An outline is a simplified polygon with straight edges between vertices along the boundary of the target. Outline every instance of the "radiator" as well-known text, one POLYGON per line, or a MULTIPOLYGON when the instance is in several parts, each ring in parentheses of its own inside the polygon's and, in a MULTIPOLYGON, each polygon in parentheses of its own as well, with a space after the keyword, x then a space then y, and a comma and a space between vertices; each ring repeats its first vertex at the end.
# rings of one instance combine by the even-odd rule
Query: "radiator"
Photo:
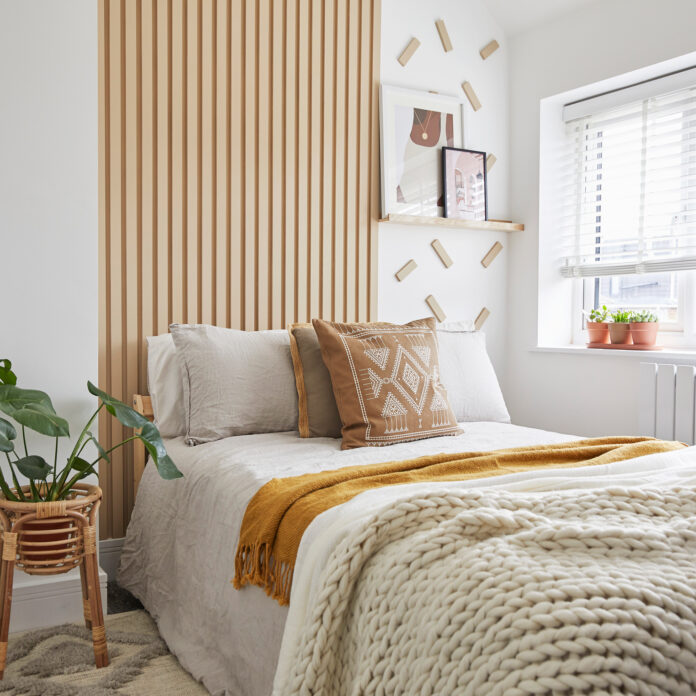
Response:
POLYGON ((695 443, 696 397, 696 366, 648 363, 640 363, 640 433, 667 440, 678 440, 691 445, 695 443))

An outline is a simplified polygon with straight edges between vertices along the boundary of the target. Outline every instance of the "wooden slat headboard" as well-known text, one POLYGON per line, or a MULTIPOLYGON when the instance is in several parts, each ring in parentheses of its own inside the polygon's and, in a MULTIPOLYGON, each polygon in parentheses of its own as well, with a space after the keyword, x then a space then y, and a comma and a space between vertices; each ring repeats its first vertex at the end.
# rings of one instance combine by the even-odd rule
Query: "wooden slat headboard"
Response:
MULTIPOLYGON (((278 328, 318 316, 339 321, 369 320, 376 315, 377 235, 379 192, 379 137, 378 104, 381 0, 357 0, 294 2, 243 0, 232 2, 193 0, 182 2, 99 0, 99 171, 100 387, 125 402, 147 390, 145 337, 166 333, 171 322, 206 323, 246 330, 278 328)), ((101 538, 123 537, 133 507, 138 466, 135 447, 117 451, 101 479, 105 499, 100 511, 101 538)), ((127 436, 119 424, 102 418, 99 440, 106 446, 127 436)))

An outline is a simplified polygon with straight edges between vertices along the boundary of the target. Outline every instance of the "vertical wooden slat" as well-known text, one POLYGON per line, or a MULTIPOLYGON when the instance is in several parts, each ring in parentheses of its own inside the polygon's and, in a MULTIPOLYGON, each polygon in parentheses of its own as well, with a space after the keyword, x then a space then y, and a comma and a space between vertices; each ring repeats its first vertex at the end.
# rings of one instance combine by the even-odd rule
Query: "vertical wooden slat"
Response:
MULTIPOLYGON (((110 104, 111 78, 110 61, 110 9, 106 0, 100 0, 98 7, 98 51, 100 68, 99 73, 98 96, 99 132, 98 136, 99 208, 98 218, 99 222, 98 264, 99 268, 99 357, 98 364, 100 385, 105 386, 110 372, 110 324, 108 320, 110 307, 108 285, 110 278, 109 258, 110 234, 110 141, 111 133, 110 104)), ((100 529, 103 536, 113 536, 108 506, 102 505, 100 509, 100 529)), ((99 419, 99 437, 102 442, 110 441, 110 430, 107 419, 99 419)), ((101 480, 106 496, 110 496, 111 490, 107 467, 101 466, 101 480)))
POLYGON ((296 131, 297 76, 296 67, 297 5, 297 0, 286 0, 285 27, 283 40, 285 59, 285 89, 283 110, 285 115, 283 200, 283 208, 285 216, 284 231, 284 245, 283 284, 285 297, 284 302, 284 324, 297 321, 297 289, 295 281, 296 233, 297 182, 296 177, 297 146, 296 131))
POLYGON ((369 231, 371 226, 369 205, 370 199, 370 177, 365 175, 371 167, 370 155, 371 95, 371 46, 372 38, 370 30, 372 9, 370 0, 360 0, 359 45, 358 55, 359 61, 358 85, 359 95, 358 102, 360 106, 358 110, 358 163, 356 175, 357 203, 356 256, 357 295, 356 300, 356 313, 359 318, 369 317, 367 276, 369 268, 369 231))
POLYGON ((214 299, 217 286, 215 256, 215 250, 217 239, 215 221, 216 209, 214 177, 214 160, 213 139, 216 134, 213 101, 214 58, 213 53, 215 18, 213 17, 214 7, 213 0, 199 0, 199 15, 201 23, 199 28, 200 42, 198 56, 198 68, 200 79, 199 92, 200 96, 199 109, 200 120, 198 129, 200 146, 199 192, 198 196, 199 214, 200 264, 199 291, 201 295, 199 302, 201 310, 200 321, 207 324, 216 323, 214 317, 214 299))
POLYGON ((255 235, 257 275, 255 290, 256 318, 256 329, 270 329, 270 275, 271 253, 269 240, 270 232, 269 198, 272 193, 272 183, 269 179, 270 135, 271 113, 269 107, 270 75, 270 0, 257 0, 258 15, 256 21, 256 59, 257 63, 256 108, 258 126, 256 138, 256 213, 257 221, 255 235))
POLYGON ((244 235, 244 214, 243 171, 242 167, 244 147, 244 114, 243 105, 245 75, 242 71, 244 44, 242 36, 245 28, 243 21, 243 0, 233 0, 228 19, 227 32, 228 41, 226 73, 231 92, 231 96, 226 106, 226 120, 230 141, 227 156, 226 167, 229 180, 229 193, 226 217, 228 248, 227 280, 230 301, 229 310, 229 326, 243 329, 245 312, 244 283, 243 271, 244 265, 243 243, 244 235))
MULTIPOLYGON (((123 286, 122 267, 124 262, 122 254, 122 243, 125 238, 125 121, 125 4, 124 0, 110 2, 111 14, 111 65, 113 90, 111 96, 111 150, 112 154, 111 161, 111 233, 109 253, 110 273, 110 343, 111 349, 109 378, 106 382, 107 391, 117 396, 121 394, 123 384, 123 372, 126 337, 123 332, 124 300, 122 292, 123 286)), ((109 526, 112 532, 120 528, 122 523, 124 470, 122 454, 117 452, 112 458, 108 471, 109 507, 109 526)), ((124 430, 117 421, 109 419, 111 441, 117 442, 124 438, 124 430)))
POLYGON ((334 274, 333 259, 334 249, 333 198, 335 167, 333 143, 336 135, 333 108, 334 102, 332 96, 335 90, 334 9, 334 2, 323 2, 323 36, 321 53, 323 57, 322 63, 322 128, 321 195, 320 199, 322 250, 322 270, 319 317, 332 318, 332 287, 334 274))
POLYGON ((169 302, 171 245, 171 188, 172 182, 171 171, 171 69, 171 38, 172 0, 157 0, 156 53, 156 90, 155 101, 156 131, 155 151, 156 161, 156 189, 157 197, 155 238, 156 254, 156 321, 155 334, 166 333, 169 322, 170 306, 169 302))
POLYGON ((200 41, 199 20, 200 0, 185 0, 186 11, 184 28, 185 40, 185 88, 184 93, 185 105, 185 150, 186 210, 184 251, 186 255, 185 270, 185 301, 186 321, 190 323, 200 323, 200 299, 199 290, 200 248, 201 235, 200 218, 202 202, 199 195, 199 181, 202 154, 199 145, 201 141, 200 124, 201 105, 199 99, 200 74, 199 69, 199 45, 200 41))
POLYGON ((214 324, 223 325, 229 323, 229 306, 230 300, 227 282, 227 261, 230 254, 227 232, 227 203, 230 197, 227 165, 229 149, 229 126, 226 119, 230 85, 227 72, 229 2, 214 0, 215 24, 215 32, 214 43, 211 49, 214 54, 214 129, 213 152, 215 211, 215 226, 214 233, 216 238, 214 262, 215 266, 214 307, 214 324))
POLYGON ((297 181, 296 234, 297 243, 295 273, 296 296, 298 321, 307 321, 311 318, 309 314, 308 287, 307 281, 308 273, 308 199, 310 191, 307 175, 310 160, 309 143, 310 115, 309 92, 310 75, 309 52, 309 0, 298 0, 297 35, 297 53, 296 57, 297 71, 296 133, 297 145, 296 173, 297 181))
MULTIPOLYGON (((344 320, 370 318, 376 298, 377 112, 380 0, 99 0, 100 348, 100 386, 125 401, 146 388, 145 336, 165 332, 170 322, 209 322, 244 329, 276 328, 315 316, 344 320)), ((101 516, 101 536, 123 536, 132 506, 137 476, 132 449, 126 448, 101 475, 106 496, 101 516)), ((100 421, 100 437, 108 446, 131 434, 110 418, 100 421)))
POLYGON ((344 313, 346 321, 355 321, 357 317, 356 304, 357 275, 355 245, 358 202, 356 188, 358 174, 357 157, 360 147, 357 128, 359 105, 358 82, 358 9, 360 0, 351 0, 347 3, 349 6, 347 28, 346 62, 348 73, 346 82, 347 126, 345 130, 345 145, 346 161, 344 186, 345 194, 344 265, 344 313))
POLYGON ((186 316, 184 308, 186 256, 184 252, 184 230, 186 223, 186 184, 185 169, 186 139, 185 118, 186 113, 184 33, 185 29, 184 6, 185 0, 172 0, 170 59, 171 83, 171 135, 170 140, 171 194, 169 203, 170 207, 171 225, 170 251, 171 257, 171 273, 169 290, 170 304, 170 321, 174 323, 186 322, 186 316))
POLYGON ((344 259, 345 237, 345 181, 346 145, 345 141, 346 123, 346 89, 347 73, 346 58, 348 14, 348 1, 334 0, 335 21, 334 26, 335 37, 334 44, 335 58, 334 105, 335 121, 334 160, 335 164, 334 193, 333 257, 332 261, 334 276, 332 320, 345 321, 345 276, 344 259))
POLYGON ((320 200, 321 180, 320 175, 323 122, 321 118, 322 88, 322 68, 324 60, 322 49, 322 36, 323 32, 321 7, 324 0, 311 0, 309 11, 309 39, 308 43, 310 68, 308 137, 309 157, 309 166, 308 177, 310 193, 307 198, 309 236, 308 234, 308 270, 307 277, 309 310, 308 318, 319 316, 323 256, 321 239, 322 237, 320 200))
POLYGON ((242 218, 242 233, 244 237, 244 254, 243 263, 245 307, 242 328, 249 330, 256 330, 257 310, 255 299, 257 264, 256 228, 257 222, 257 187, 256 171, 258 164, 258 117, 256 109, 257 103, 257 68, 258 64, 256 14, 257 2, 244 2, 245 26, 243 33, 244 93, 243 101, 245 109, 243 139, 244 155, 243 160, 244 214, 242 218))
POLYGON ((268 187, 269 191, 268 201, 271 221, 271 248, 272 252, 270 280, 271 284, 270 296, 271 322, 270 327, 284 327, 284 294, 283 271, 284 248, 283 223, 285 212, 282 206, 283 191, 282 182, 283 173, 284 137, 284 66, 283 43, 284 19, 284 0, 272 0, 271 75, 271 108, 272 124, 268 187))

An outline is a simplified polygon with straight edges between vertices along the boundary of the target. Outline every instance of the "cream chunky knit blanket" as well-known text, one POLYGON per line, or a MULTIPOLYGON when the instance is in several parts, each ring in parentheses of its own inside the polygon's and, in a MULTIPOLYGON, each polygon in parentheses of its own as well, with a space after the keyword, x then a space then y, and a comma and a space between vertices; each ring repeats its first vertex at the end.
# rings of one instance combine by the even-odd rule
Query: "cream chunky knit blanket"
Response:
POLYGON ((438 492, 414 496, 380 512, 350 533, 331 555, 321 575, 321 585, 297 646, 293 671, 284 692, 301 695, 396 694, 535 696, 547 694, 696 694, 696 491, 687 488, 653 489, 608 488, 600 490, 524 493, 479 490, 438 492))

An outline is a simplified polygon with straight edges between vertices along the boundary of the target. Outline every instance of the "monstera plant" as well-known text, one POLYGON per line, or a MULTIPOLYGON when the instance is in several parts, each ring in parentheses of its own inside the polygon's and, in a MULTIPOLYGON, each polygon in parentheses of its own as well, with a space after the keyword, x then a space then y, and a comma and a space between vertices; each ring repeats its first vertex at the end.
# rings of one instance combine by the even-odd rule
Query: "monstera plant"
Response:
POLYGON ((6 456, 12 481, 11 487, 0 470, 0 489, 7 500, 19 502, 35 502, 64 500, 72 495, 75 484, 92 474, 97 474, 95 467, 101 460, 107 465, 112 452, 130 441, 139 440, 144 444, 161 477, 166 480, 183 476, 167 453, 159 432, 155 425, 124 403, 112 397, 88 381, 87 386, 90 393, 98 399, 98 406, 79 435, 66 461, 59 468, 58 449, 60 438, 70 437, 68 421, 57 415, 50 398, 45 392, 17 387, 17 379, 9 359, 0 359, 0 411, 12 420, 0 417, 0 451, 6 456), (114 417, 125 427, 134 429, 134 435, 105 450, 90 430, 102 409, 114 417), (29 453, 26 436, 27 429, 55 439, 53 462, 49 464, 42 456, 29 453), (99 455, 94 459, 85 459, 85 449, 91 441, 99 455), (29 487, 20 485, 17 471, 29 480, 29 487))

